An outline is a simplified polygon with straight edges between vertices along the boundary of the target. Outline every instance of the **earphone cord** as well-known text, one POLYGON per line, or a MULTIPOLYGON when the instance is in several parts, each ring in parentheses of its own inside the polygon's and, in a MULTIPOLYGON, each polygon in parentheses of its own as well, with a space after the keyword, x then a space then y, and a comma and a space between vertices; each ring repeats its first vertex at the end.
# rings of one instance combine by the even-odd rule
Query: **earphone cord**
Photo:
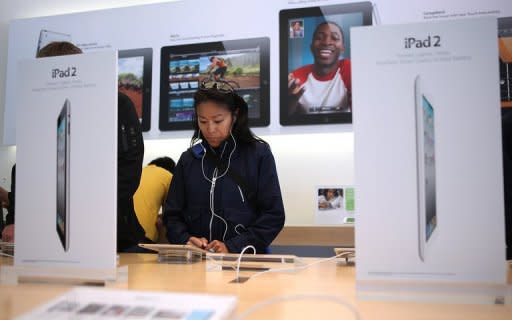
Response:
MULTIPOLYGON (((226 168, 222 174, 218 177, 216 178, 218 179, 226 175, 230 167, 231 161, 232 156, 237 147, 237 144, 235 139, 230 130, 230 135, 233 141, 234 145, 233 149, 230 153, 228 159, 228 164, 226 168)), ((222 159, 222 155, 224 152, 224 150, 223 151, 220 158, 222 159)), ((226 143, 224 149, 225 149, 227 142, 226 143)))
MULTIPOLYGON (((201 166, 202 172, 204 177, 208 182, 213 183, 213 179, 216 178, 221 178, 216 176, 216 172, 217 168, 214 169, 214 173, 212 175, 212 179, 209 179, 206 175, 204 171, 204 159, 206 155, 206 150, 203 146, 203 155, 201 161, 201 166)), ((227 145, 227 143, 225 143, 223 149, 221 153, 220 159, 222 159, 224 153, 227 145)), ((209 148, 215 153, 211 147, 209 148)))
POLYGON ((209 224, 209 242, 213 241, 212 240, 212 229, 213 219, 215 216, 222 220, 226 226, 223 236, 223 242, 225 241, 225 237, 227 232, 227 223, 223 218, 219 216, 215 213, 214 204, 214 199, 215 193, 214 195, 215 186, 217 178, 217 172, 219 171, 215 167, 212 177, 209 199, 210 203, 210 208, 211 216, 209 224))
MULTIPOLYGON (((209 224, 209 242, 213 241, 212 240, 212 230, 213 218, 216 217, 222 221, 225 225, 225 229, 223 234, 222 241, 225 242, 225 238, 227 234, 228 228, 228 224, 224 218, 220 216, 215 213, 214 204, 215 189, 216 181, 226 175, 230 167, 231 158, 237 146, 236 141, 230 130, 230 135, 234 143, 234 147, 230 154, 228 158, 228 165, 224 172, 219 176, 217 176, 218 170, 216 167, 212 175, 212 179, 209 179, 206 175, 204 171, 204 158, 206 154, 206 149, 201 160, 201 166, 203 175, 205 179, 211 183, 210 194, 210 206, 211 216, 209 224)), ((222 152, 220 158, 221 160, 227 145, 226 141, 222 152)))

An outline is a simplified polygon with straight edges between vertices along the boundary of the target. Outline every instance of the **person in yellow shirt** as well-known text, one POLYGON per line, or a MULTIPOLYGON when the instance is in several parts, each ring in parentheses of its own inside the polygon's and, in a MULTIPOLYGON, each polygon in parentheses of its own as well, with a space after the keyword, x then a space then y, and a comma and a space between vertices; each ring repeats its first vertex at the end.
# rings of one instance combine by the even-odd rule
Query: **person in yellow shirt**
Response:
POLYGON ((161 157, 150 162, 147 166, 143 168, 139 186, 133 197, 135 210, 139 222, 145 231, 146 238, 156 243, 158 239, 157 219, 160 209, 167 196, 175 166, 175 162, 170 157, 161 157))

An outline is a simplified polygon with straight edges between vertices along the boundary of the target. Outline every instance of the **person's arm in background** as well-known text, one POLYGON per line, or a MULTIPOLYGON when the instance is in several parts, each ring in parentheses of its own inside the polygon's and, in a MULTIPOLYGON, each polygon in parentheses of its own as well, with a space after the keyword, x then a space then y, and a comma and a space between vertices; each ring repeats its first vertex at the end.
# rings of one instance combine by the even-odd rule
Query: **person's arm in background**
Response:
POLYGON ((162 198, 160 200, 160 206, 159 211, 155 225, 157 229, 158 235, 158 241, 162 241, 160 239, 167 238, 166 233, 166 228, 164 223, 163 222, 163 213, 165 209, 165 205, 169 191, 171 180, 172 182, 173 175, 174 174, 170 173, 169 179, 162 180, 162 188, 166 191, 162 194, 162 198))
POLYGON ((260 253, 269 246, 283 228, 285 220, 285 214, 277 172, 274 158, 268 146, 265 146, 265 151, 258 165, 259 169, 258 185, 257 190, 257 202, 260 206, 258 215, 252 224, 246 227, 246 231, 237 236, 227 240, 225 244, 230 252, 240 252, 246 245, 254 245, 260 253))
POLYGON ((118 147, 117 168, 118 172, 117 191, 117 250, 120 252, 130 247, 135 246, 140 242, 144 241, 145 232, 139 223, 134 208, 133 197, 139 185, 142 172, 142 167, 144 152, 144 147, 141 126, 134 105, 126 95, 118 93, 118 147))
POLYGON ((319 208, 323 209, 328 207, 328 203, 324 195, 320 195, 318 198, 318 208, 319 208))
POLYGON ((304 87, 304 83, 293 73, 289 73, 288 76, 288 115, 292 115, 299 112, 298 103, 305 91, 304 87))
POLYGON ((144 144, 139 120, 133 105, 127 96, 120 93, 118 96, 118 150, 118 198, 129 198, 133 196, 139 185, 142 172, 142 167, 144 152, 144 144))
POLYGON ((342 208, 343 201, 343 197, 340 196, 336 196, 331 202, 330 200, 330 204, 332 208, 342 208))
POLYGON ((9 202, 8 191, 1 187, 0 188, 0 204, 2 208, 6 208, 9 206, 9 202))
POLYGON ((185 220, 183 210, 186 203, 186 196, 187 198, 185 187, 183 162, 184 154, 183 154, 177 164, 174 172, 165 204, 163 212, 163 221, 166 228, 168 243, 175 244, 186 244, 189 240, 190 236, 185 220))
POLYGON ((342 62, 342 69, 341 73, 342 79, 345 84, 347 90, 348 98, 348 103, 350 107, 350 110, 352 110, 352 95, 351 74, 351 60, 349 59, 343 59, 342 62))
POLYGON ((10 242, 14 242, 14 234, 15 212, 15 177, 16 165, 13 165, 11 172, 11 192, 8 192, 8 205, 7 210, 8 208, 8 213, 6 217, 6 224, 2 232, 2 241, 10 242))

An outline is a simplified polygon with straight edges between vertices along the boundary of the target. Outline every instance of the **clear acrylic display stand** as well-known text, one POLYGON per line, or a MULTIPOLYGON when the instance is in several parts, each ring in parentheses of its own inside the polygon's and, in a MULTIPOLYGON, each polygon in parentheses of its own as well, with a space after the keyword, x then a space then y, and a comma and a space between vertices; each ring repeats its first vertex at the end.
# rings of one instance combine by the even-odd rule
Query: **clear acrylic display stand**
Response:
POLYGON ((336 259, 337 265, 354 265, 355 263, 355 257, 356 253, 354 247, 348 247, 344 248, 334 248, 335 255, 338 257, 336 259))
POLYGON ((201 261, 202 258, 206 252, 205 250, 197 248, 197 247, 190 245, 164 244, 145 244, 141 243, 139 246, 146 249, 158 252, 158 262, 162 263, 179 264, 188 264, 197 262, 201 261))
POLYGON ((127 287, 128 279, 128 267, 126 266, 110 269, 97 269, 58 267, 30 267, 9 265, 14 257, 14 243, 0 242, 0 252, 5 260, 10 259, 7 265, 3 264, 0 265, 0 284, 4 284, 15 285, 21 282, 26 283, 48 283, 63 284, 88 285, 86 284, 120 288, 127 287))
POLYGON ((201 261, 202 257, 202 253, 192 250, 175 250, 171 249, 167 250, 163 249, 158 251, 158 262, 165 263, 184 264, 188 264, 197 262, 201 261))
POLYGON ((127 286, 128 278, 128 266, 119 267, 113 270, 105 269, 66 268, 57 268, 53 267, 49 268, 37 267, 27 267, 5 266, 0 267, 0 284, 16 285, 19 283, 48 283, 78 285, 90 285, 121 288, 127 286))
POLYGON ((410 301, 436 303, 469 304, 487 304, 512 305, 512 285, 508 284, 472 283, 460 283, 456 282, 444 283, 439 282, 401 281, 356 281, 357 297, 363 300, 381 300, 410 301))
POLYGON ((208 271, 237 270, 240 258, 240 264, 239 271, 245 271, 262 272, 271 270, 276 272, 279 271, 294 271, 304 265, 304 263, 294 255, 284 255, 262 254, 246 254, 241 257, 241 260, 239 254, 230 254, 208 253, 206 255, 206 270, 208 271))

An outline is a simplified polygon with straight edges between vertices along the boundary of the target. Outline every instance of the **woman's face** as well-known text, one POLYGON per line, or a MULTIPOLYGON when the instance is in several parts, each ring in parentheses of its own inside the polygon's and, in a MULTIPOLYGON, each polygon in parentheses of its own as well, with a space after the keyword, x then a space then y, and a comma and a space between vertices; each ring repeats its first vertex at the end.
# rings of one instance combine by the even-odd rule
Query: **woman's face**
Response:
POLYGON ((206 101, 197 105, 197 117, 198 125, 202 135, 212 147, 218 147, 228 138, 234 121, 233 117, 227 105, 218 103, 213 101, 206 101))

